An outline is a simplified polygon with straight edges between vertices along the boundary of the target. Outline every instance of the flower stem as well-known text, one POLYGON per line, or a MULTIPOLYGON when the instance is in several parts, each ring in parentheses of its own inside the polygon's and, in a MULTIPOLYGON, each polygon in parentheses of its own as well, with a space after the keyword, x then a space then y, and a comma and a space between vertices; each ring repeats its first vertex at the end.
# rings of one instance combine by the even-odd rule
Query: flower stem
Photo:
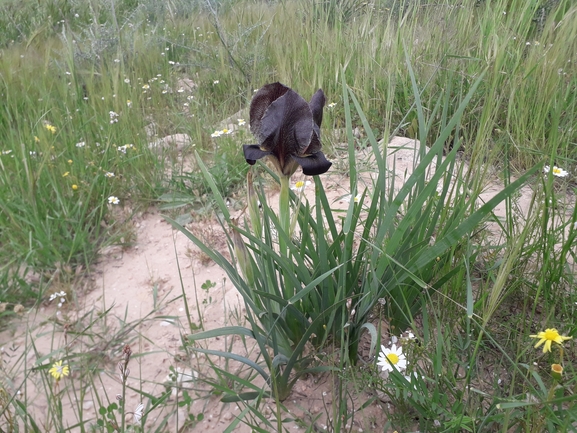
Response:
POLYGON ((289 176, 280 176, 280 181, 281 189, 280 187, 279 208, 279 215, 280 229, 284 232, 284 236, 281 236, 279 233, 279 245, 281 249, 281 255, 286 255, 287 251, 287 247, 284 237, 290 238, 290 217, 289 194, 290 189, 289 186, 289 176))
MULTIPOLYGON (((279 200, 279 225, 278 232, 279 252, 280 256, 286 259, 288 263, 292 263, 292 258, 289 257, 289 244, 291 237, 290 232, 290 203, 289 199, 290 195, 290 190, 289 183, 290 177, 280 175, 280 184, 281 186, 279 200)), ((286 274, 286 269, 282 270, 283 278, 282 290, 284 299, 288 300, 295 294, 290 279, 286 274)))
POLYGON ((253 178, 253 174, 251 170, 247 174, 248 205, 249 215, 254 235, 260 239, 262 236, 262 226, 261 217, 259 209, 258 197, 254 187, 253 178))

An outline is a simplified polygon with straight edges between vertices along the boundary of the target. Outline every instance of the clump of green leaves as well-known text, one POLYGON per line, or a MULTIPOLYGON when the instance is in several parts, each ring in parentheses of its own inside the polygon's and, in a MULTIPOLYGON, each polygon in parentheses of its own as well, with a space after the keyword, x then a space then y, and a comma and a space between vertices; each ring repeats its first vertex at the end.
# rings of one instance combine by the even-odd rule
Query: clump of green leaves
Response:
MULTIPOLYGON (((471 234, 499 202, 516 191, 531 173, 524 175, 478 209, 471 205, 471 186, 458 181, 454 186, 453 177, 461 178, 456 163, 457 146, 443 158, 444 143, 459 127, 460 117, 482 80, 482 75, 471 88, 452 117, 446 119, 442 133, 428 149, 424 138, 419 148, 415 169, 400 188, 396 190, 394 169, 386 165, 389 148, 378 143, 354 95, 343 82, 343 92, 348 134, 352 138, 349 100, 352 99, 369 139, 377 165, 378 178, 369 192, 365 191, 358 201, 351 199, 343 217, 336 216, 328 200, 320 177, 315 177, 316 192, 314 206, 288 190, 287 176, 267 170, 281 185, 279 214, 268 205, 261 189, 255 186, 250 174, 248 205, 251 224, 242 224, 232 219, 213 179, 198 157, 198 162, 213 192, 229 236, 230 247, 237 261, 236 267, 217 252, 213 251, 175 221, 171 222, 226 271, 246 303, 249 328, 229 327, 190 335, 190 341, 231 334, 249 336, 257 341, 264 366, 244 356, 202 349, 195 350, 240 361, 253 368, 264 378, 269 389, 263 393, 282 401, 288 396, 296 379, 305 372, 330 370, 331 366, 307 367, 311 360, 305 349, 310 341, 317 349, 330 340, 337 342, 344 350, 350 363, 356 363, 360 335, 364 328, 371 333, 373 349, 377 339, 377 330, 367 319, 379 300, 384 300, 386 317, 396 331, 405 329, 419 313, 430 292, 457 274, 452 268, 439 276, 434 265, 441 260, 455 262, 460 259, 454 252, 463 238, 471 234), (362 205, 366 198, 370 205, 362 205), (442 192, 436 193, 439 184, 442 192)), ((416 110, 419 116, 420 135, 426 138, 428 122, 419 98, 419 90, 413 77, 416 110)), ((349 156, 352 197, 358 188, 354 140, 349 139, 349 156)), ((239 400, 263 396, 259 390, 238 395, 239 400)), ((441 98, 432 116, 448 102, 441 98)))

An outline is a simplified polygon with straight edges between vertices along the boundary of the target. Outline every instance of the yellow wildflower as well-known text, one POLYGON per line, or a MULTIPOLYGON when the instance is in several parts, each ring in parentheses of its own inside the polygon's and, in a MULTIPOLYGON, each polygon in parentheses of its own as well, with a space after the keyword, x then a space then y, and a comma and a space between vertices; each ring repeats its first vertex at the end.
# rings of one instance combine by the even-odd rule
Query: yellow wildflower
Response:
POLYGON ((70 375, 69 374, 69 369, 68 365, 64 365, 62 364, 62 360, 55 362, 50 369, 49 372, 57 381, 61 379, 62 377, 70 375))
POLYGON ((560 345, 566 340, 573 338, 569 336, 564 336, 560 335, 558 331, 554 328, 550 328, 535 335, 530 335, 531 338, 537 338, 540 340, 534 345, 535 349, 544 343, 543 353, 550 352, 552 343, 554 342, 560 345))
POLYGON ((48 123, 43 126, 47 129, 47 130, 53 134, 55 134, 57 129, 56 128, 56 127, 48 123))
POLYGON ((72 188, 74 191, 78 190, 78 185, 74 184, 73 183, 72 188))

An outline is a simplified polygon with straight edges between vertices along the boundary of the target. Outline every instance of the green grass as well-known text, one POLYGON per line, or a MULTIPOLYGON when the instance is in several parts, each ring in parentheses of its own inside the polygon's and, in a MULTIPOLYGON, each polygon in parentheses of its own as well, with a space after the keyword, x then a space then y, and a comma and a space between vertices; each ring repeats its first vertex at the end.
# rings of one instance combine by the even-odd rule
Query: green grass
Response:
MULTIPOLYGON (((577 9, 571 0, 374 1, 365 3, 333 0, 327 2, 234 0, 209 1, 177 0, 163 2, 119 0, 115 2, 53 0, 44 2, 1 0, 0 5, 0 283, 0 327, 17 315, 21 304, 40 305, 58 287, 74 287, 107 244, 131 245, 130 218, 138 211, 157 204, 183 225, 192 213, 210 216, 219 195, 243 208, 246 172, 240 144, 254 143, 246 125, 234 134, 211 138, 223 121, 248 106, 255 88, 277 80, 308 96, 321 87, 334 107, 325 109, 322 144, 335 169, 350 173, 350 189, 355 191, 364 161, 346 160, 360 148, 380 149, 379 141, 398 134, 417 138, 440 154, 468 161, 468 167, 446 167, 458 181, 454 190, 446 182, 449 176, 437 176, 447 188, 437 195, 421 176, 402 201, 393 201, 393 190, 371 185, 366 198, 372 208, 367 217, 352 211, 324 227, 355 254, 333 250, 326 263, 311 265, 315 247, 332 248, 316 223, 329 213, 327 202, 310 203, 314 222, 299 208, 299 228, 315 227, 305 249, 310 272, 299 269, 304 285, 343 264, 342 273, 319 284, 326 289, 346 282, 347 292, 329 300, 311 286, 310 305, 325 305, 328 334, 315 333, 315 351, 332 350, 340 361, 313 366, 342 371, 349 356, 355 362, 357 338, 368 330, 374 344, 390 339, 380 325, 393 323, 396 333, 409 326, 420 340, 405 347, 418 381, 409 384, 397 371, 382 379, 369 358, 345 375, 332 371, 333 383, 353 380, 389 394, 396 410, 388 414, 390 425, 400 431, 413 428, 430 431, 574 431, 575 345, 567 341, 565 351, 541 355, 528 336, 546 328, 556 328, 566 335, 577 335, 573 264, 577 217, 573 198, 577 165, 577 9), (529 212, 518 212, 515 194, 504 197, 505 216, 481 219, 474 201, 492 178, 501 180, 511 193, 517 179, 537 165, 557 165, 569 171, 567 179, 534 174, 527 179, 534 194, 529 212), (174 148, 150 149, 150 142, 178 132, 192 139, 180 154, 174 148), (211 188, 197 166, 187 170, 181 156, 192 159, 193 150, 199 154, 214 182, 211 188), (357 238, 337 230, 353 222, 363 235, 363 250, 353 251, 357 238), (358 298, 358 318, 346 331, 346 300, 358 298), (549 364, 562 360, 566 372, 558 389, 549 364), (445 249, 429 247, 430 237, 449 240, 445 249), (119 205, 108 203, 111 196, 119 198, 119 205), (383 308, 376 300, 389 299, 383 308)), ((244 407, 247 420, 267 426, 258 409, 267 391, 216 367, 212 386, 233 396, 250 388, 258 400, 244 407)), ((0 426, 39 423, 26 415, 26 400, 16 399, 6 384, 0 383, 0 426)), ((347 388, 340 386, 331 417, 342 420, 347 412, 347 388)), ((278 352, 290 359, 290 336, 308 339, 314 330, 291 329, 278 352)), ((289 256, 275 264, 270 261, 258 265, 287 276, 289 256)), ((50 406, 50 424, 65 432, 58 406, 50 406)), ((244 231, 253 252, 272 244, 244 231)), ((291 296, 280 301, 269 294, 264 303, 278 314, 291 296)), ((88 373, 80 382, 66 387, 67 394, 95 384, 88 373)), ((279 322, 262 322, 249 316, 252 335, 279 322)), ((161 394, 149 397, 150 411, 169 406, 161 394)), ((110 420, 123 408, 109 406, 113 398, 101 407, 110 420)), ((277 428, 284 415, 277 397, 277 420, 263 429, 277 428)), ((96 320, 83 323, 98 340, 96 320)), ((303 309, 302 320, 326 320, 303 309)), ((89 420, 83 428, 108 429, 89 420)), ((54 392, 45 373, 44 393, 54 392)), ((81 358, 83 353, 66 353, 67 359, 81 358)), ((258 340, 263 354, 269 342, 258 340)), ((274 371, 278 363, 261 361, 274 371)), ((379 165, 384 180, 386 167, 379 165)))

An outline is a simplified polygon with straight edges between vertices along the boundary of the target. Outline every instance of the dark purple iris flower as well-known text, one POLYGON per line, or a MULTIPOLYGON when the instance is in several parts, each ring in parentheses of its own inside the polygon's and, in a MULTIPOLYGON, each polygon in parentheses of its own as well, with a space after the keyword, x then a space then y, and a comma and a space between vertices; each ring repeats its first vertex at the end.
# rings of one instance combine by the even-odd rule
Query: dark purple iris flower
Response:
POLYGON ((325 101, 325 96, 321 88, 316 92, 308 103, 296 92, 280 83, 276 82, 262 87, 253 97, 250 108, 250 128, 260 144, 243 146, 246 161, 253 166, 257 160, 266 156, 270 158, 281 175, 289 177, 301 166, 305 175, 318 175, 327 172, 332 163, 326 159, 321 150, 320 129, 325 101))

